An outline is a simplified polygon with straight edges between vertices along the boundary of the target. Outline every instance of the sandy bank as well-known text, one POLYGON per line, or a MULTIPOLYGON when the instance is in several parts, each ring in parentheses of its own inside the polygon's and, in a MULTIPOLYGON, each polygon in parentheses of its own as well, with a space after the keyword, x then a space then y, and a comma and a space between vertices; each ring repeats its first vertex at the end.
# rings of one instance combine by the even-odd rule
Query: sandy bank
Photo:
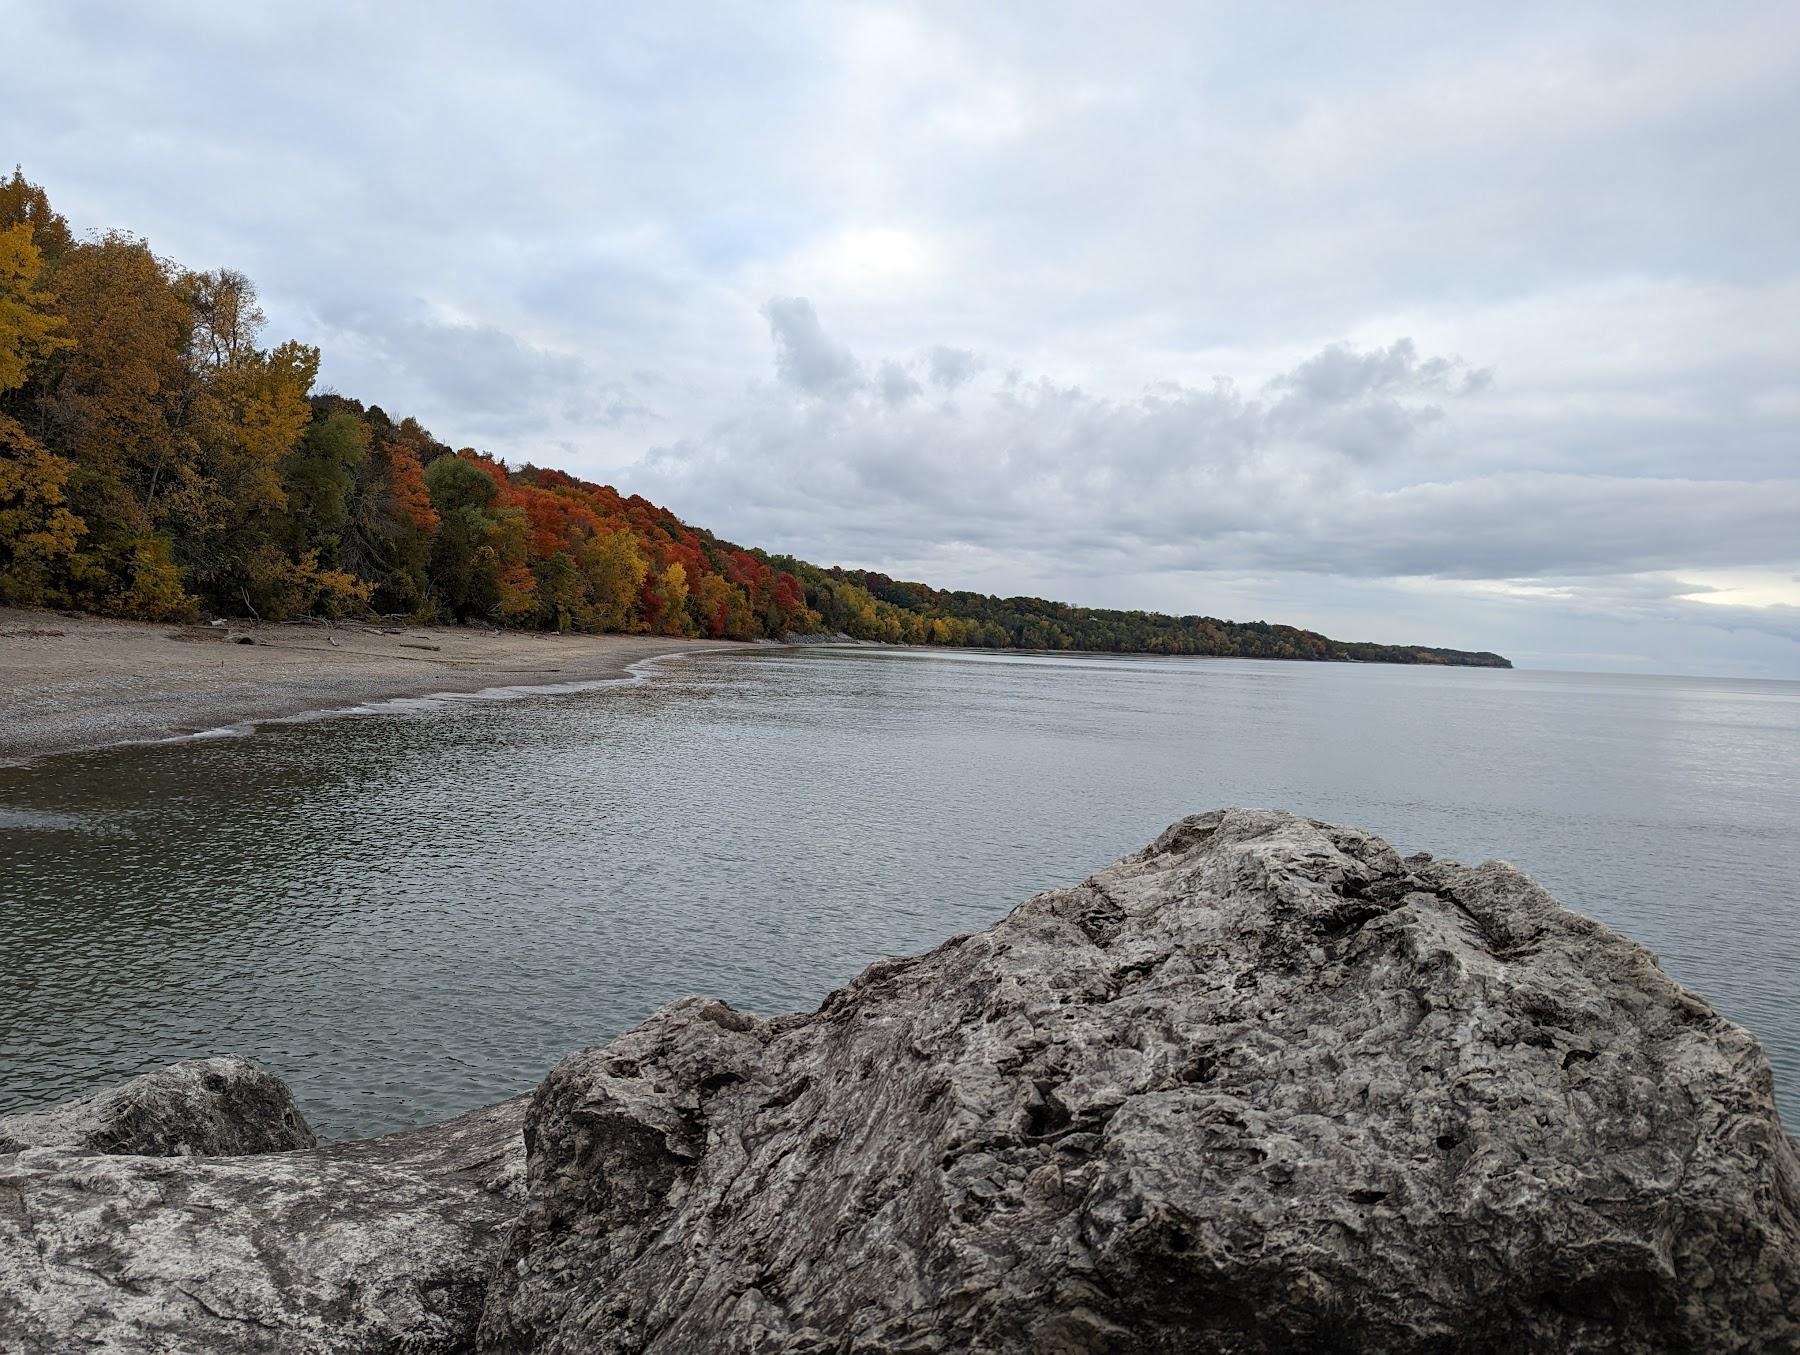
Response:
POLYGON ((397 697, 523 684, 574 682, 624 676, 630 664, 656 655, 721 647, 718 643, 636 635, 550 635, 449 627, 403 627, 360 623, 272 625, 186 626, 122 621, 49 612, 0 609, 0 763, 397 697))

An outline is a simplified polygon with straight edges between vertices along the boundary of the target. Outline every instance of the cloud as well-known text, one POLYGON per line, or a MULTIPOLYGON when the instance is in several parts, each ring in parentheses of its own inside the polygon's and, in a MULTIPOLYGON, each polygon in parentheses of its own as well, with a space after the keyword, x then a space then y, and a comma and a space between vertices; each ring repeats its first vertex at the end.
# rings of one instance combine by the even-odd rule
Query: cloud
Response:
POLYGON ((762 308, 775 344, 775 361, 780 378, 798 391, 817 397, 842 396, 856 389, 862 382, 861 370, 847 348, 828 339, 810 302, 803 298, 772 299, 762 308))
POLYGON ((946 391, 953 391, 970 380, 981 370, 982 362, 972 351, 939 344, 927 350, 926 361, 930 382, 946 391))
MULTIPOLYGON (((1450 403, 1485 384, 1456 359, 1422 358, 1408 339, 1368 352, 1333 344, 1249 393, 1227 378, 1201 386, 1159 381, 1133 398, 1112 398, 1044 377, 975 378, 983 360, 965 350, 931 349, 928 363, 946 368, 968 397, 953 407, 912 402, 920 387, 899 361, 883 361, 872 389, 860 381, 864 363, 829 335, 811 304, 795 298, 768 304, 778 379, 705 436, 660 449, 643 469, 669 493, 708 512, 743 519, 743 505, 766 503, 770 517, 742 523, 754 540, 792 532, 809 515, 837 523, 844 501, 881 508, 871 522, 881 539, 842 539, 848 559, 869 558, 903 539, 1037 548, 1044 539, 1087 541, 1110 558, 1155 556, 1180 569, 1220 563, 1361 573, 1462 573, 1486 535, 1476 525, 1491 505, 1527 492, 1481 485, 1447 500, 1428 484, 1383 491, 1357 478, 1361 463, 1416 456, 1450 403), (768 486, 809 486, 798 498, 770 497, 768 486)), ((1536 488, 1534 497, 1555 499, 1561 490, 1536 488)))
MULTIPOLYGON (((772 323, 780 381, 764 384, 706 435, 657 448, 632 478, 736 535, 825 560, 884 564, 909 559, 938 581, 977 587, 980 578, 945 574, 976 559, 1010 561, 1009 573, 1058 579, 1061 591, 1087 601, 1119 575, 1193 581, 1231 574, 1298 580, 1428 581, 1457 592, 1635 617, 1653 599, 1659 621, 1795 637, 1783 613, 1683 600, 1705 585, 1679 583, 1681 570, 1763 568, 1799 557, 1800 480, 1492 469, 1444 473, 1465 441, 1464 410, 1492 436, 1502 430, 1487 402, 1506 392, 1496 374, 1453 357, 1424 354, 1405 336, 1369 349, 1333 342, 1249 389, 1226 377, 1201 385, 1162 380, 1127 398, 1093 393, 1073 384, 1012 373, 964 378, 956 406, 920 402, 905 365, 882 360, 874 386, 847 379, 866 365, 830 334, 811 305, 785 303, 808 352, 827 353, 830 382, 796 382, 790 375, 792 341, 772 323), (1637 592, 1619 581, 1642 576, 1637 592)), ((1195 595, 1176 610, 1208 610, 1211 601, 1195 595)), ((982 359, 966 353, 959 370, 980 371, 982 359)))
MULTIPOLYGON (((641 434, 655 426, 659 416, 643 395, 658 383, 655 374, 643 372, 617 377, 599 370, 584 356, 538 345, 499 326, 420 312, 408 316, 340 314, 328 321, 340 352, 381 370, 393 409, 405 411, 417 403, 455 406, 462 412, 454 428, 445 428, 445 439, 465 443, 499 432, 511 438, 557 437, 572 429, 629 429, 641 434)), ((371 391, 350 389, 344 393, 369 396, 371 391)))
POLYGON ((891 360, 883 363, 878 374, 878 384, 883 399, 890 405, 899 405, 922 394, 922 387, 902 364, 891 360))

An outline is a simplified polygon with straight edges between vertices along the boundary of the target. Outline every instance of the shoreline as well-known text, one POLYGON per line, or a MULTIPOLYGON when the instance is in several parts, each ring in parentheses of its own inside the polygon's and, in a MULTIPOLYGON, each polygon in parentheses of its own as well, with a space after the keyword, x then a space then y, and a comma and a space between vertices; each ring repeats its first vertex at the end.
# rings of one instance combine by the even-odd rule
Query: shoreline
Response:
POLYGON ((0 767, 113 746, 237 732, 263 723, 325 717, 391 701, 472 694, 506 688, 564 688, 632 679, 634 665, 665 656, 739 647, 734 642, 645 635, 577 635, 351 621, 332 624, 231 622, 221 626, 141 622, 36 610, 0 609, 0 767))

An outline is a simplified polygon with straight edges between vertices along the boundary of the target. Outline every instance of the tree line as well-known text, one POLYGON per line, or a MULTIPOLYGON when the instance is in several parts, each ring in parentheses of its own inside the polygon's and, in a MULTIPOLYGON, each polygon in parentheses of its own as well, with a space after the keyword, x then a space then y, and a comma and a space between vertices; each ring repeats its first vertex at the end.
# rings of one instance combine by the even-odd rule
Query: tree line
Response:
POLYGON ((1049 601, 944 591, 866 571, 829 568, 728 543, 638 496, 529 463, 513 468, 473 448, 451 449, 413 419, 315 388, 320 350, 292 339, 264 347, 265 318, 252 281, 234 270, 194 271, 155 254, 146 239, 115 230, 80 237, 18 168, 0 184, 0 604, 71 608, 156 621, 191 621, 206 613, 276 619, 372 614, 556 630, 616 631, 745 639, 822 632, 893 643, 1505 666, 1500 656, 1420 647, 1344 644, 1295 627, 1067 606, 1049 601))

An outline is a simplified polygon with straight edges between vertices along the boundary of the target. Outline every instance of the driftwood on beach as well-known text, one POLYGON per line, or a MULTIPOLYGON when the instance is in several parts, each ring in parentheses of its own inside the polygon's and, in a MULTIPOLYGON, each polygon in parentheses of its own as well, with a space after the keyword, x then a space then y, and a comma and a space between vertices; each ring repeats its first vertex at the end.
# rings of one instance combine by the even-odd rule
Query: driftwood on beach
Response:
MULTIPOLYGON (((1754 1038, 1666 977, 1646 950, 1558 904, 1516 869, 1404 858, 1372 835, 1275 812, 1230 810, 1182 820, 1141 853, 925 955, 876 964, 810 1014, 762 1019, 701 998, 668 1006, 616 1041, 567 1057, 532 1095, 435 1127, 358 1143, 211 1158, 159 1117, 154 1156, 109 1156, 66 1130, 99 1112, 0 1123, 16 1151, 0 1157, 0 1350, 771 1352, 1779 1351, 1800 1349, 1800 1164, 1775 1112, 1770 1068, 1754 1038)), ((225 1088, 175 1078, 215 1135, 225 1088)))

